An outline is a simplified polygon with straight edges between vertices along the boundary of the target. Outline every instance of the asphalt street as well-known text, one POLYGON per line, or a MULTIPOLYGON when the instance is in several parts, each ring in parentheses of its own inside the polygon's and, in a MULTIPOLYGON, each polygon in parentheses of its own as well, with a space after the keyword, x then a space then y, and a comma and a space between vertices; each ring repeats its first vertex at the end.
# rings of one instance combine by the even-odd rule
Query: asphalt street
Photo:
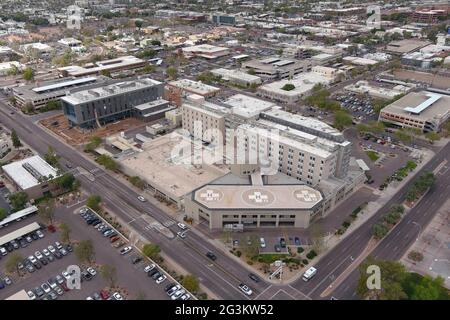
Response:
MULTIPOLYGON (((249 271, 231 258, 214 249, 206 239, 191 232, 185 240, 170 239, 151 228, 142 216, 149 215, 162 224, 173 219, 161 210, 148 202, 142 203, 137 198, 138 194, 133 190, 84 157, 71 147, 63 143, 48 133, 36 124, 29 118, 17 112, 6 104, 6 97, 0 96, 0 121, 8 128, 15 129, 19 137, 34 149, 41 154, 45 154, 51 144, 56 153, 62 157, 61 162, 70 162, 74 168, 81 167, 94 176, 93 181, 85 175, 77 175, 83 188, 91 193, 100 195, 104 203, 124 221, 128 222, 137 232, 151 242, 158 244, 165 253, 190 273, 194 274, 199 278, 200 282, 222 299, 249 299, 239 290, 238 285, 242 282, 247 283, 255 293, 253 297, 269 285, 263 282, 257 283, 251 283, 248 277, 249 271), (204 255, 210 250, 214 251, 218 258, 214 263, 204 255)), ((172 229, 176 230, 177 226, 173 224, 172 229)))
MULTIPOLYGON (((138 194, 126 185, 116 179, 72 148, 61 142, 38 126, 29 118, 17 113, 11 114, 12 110, 5 102, 6 98, 0 97, 0 120, 6 127, 15 129, 20 138, 41 154, 45 154, 50 144, 62 158, 70 161, 73 167, 81 166, 95 177, 92 182, 86 175, 77 175, 83 188, 92 193, 100 195, 107 206, 149 241, 159 244, 164 252, 189 272, 198 276, 201 283, 222 299, 248 299, 237 287, 240 282, 246 282, 255 292, 252 298, 259 295, 271 286, 263 281, 257 284, 251 282, 248 278, 249 271, 237 262, 214 248, 208 239, 191 232, 185 240, 170 239, 150 228, 144 217, 150 215, 162 224, 173 219, 161 210, 148 202, 143 203, 136 199, 138 194), (208 259, 205 255, 211 249, 219 258, 214 262, 208 259)), ((318 274, 309 282, 299 280, 288 286, 280 286, 279 289, 294 290, 314 299, 319 299, 321 294, 339 274, 343 272, 362 251, 371 237, 371 227, 392 205, 402 202, 411 183, 411 181, 398 191, 389 202, 364 224, 348 236, 320 260, 317 266, 318 274)), ((450 179, 447 171, 444 175, 438 177, 437 186, 422 201, 418 206, 409 212, 401 223, 395 227, 392 233, 382 241, 374 253, 380 251, 380 256, 389 258, 391 249, 383 248, 384 243, 398 244, 398 238, 393 238, 399 231, 404 230, 398 237, 407 237, 391 256, 399 257, 415 239, 411 230, 417 228, 415 224, 406 222, 413 220, 424 225, 430 221, 436 211, 436 206, 447 198, 450 190, 443 185, 450 179), (423 205, 429 214, 420 216, 423 211, 423 205), (425 204, 428 199, 431 203, 425 204)), ((332 295, 341 298, 355 297, 353 288, 356 283, 357 274, 352 273, 332 295)), ((433 170, 445 159, 450 160, 450 143, 440 151, 421 171, 433 170)), ((169 228, 176 233, 177 227, 175 223, 169 228)))
MULTIPOLYGON (((372 235, 371 227, 388 211, 390 207, 403 201, 408 189, 414 181, 414 179, 406 184, 379 210, 371 218, 343 240, 319 261, 315 267, 319 270, 316 276, 307 283, 300 279, 291 285, 313 299, 320 299, 320 295, 352 262, 363 251, 372 235)), ((414 221, 424 228, 431 220, 438 209, 450 195, 448 184, 450 180, 450 169, 442 174, 437 174, 437 183, 412 210, 408 212, 401 222, 397 225, 387 237, 383 239, 372 253, 373 256, 384 259, 399 259, 415 240, 420 231, 414 221)), ((358 270, 354 270, 336 289, 331 295, 339 299, 346 299, 357 298, 355 291, 358 278, 358 270)), ((426 171, 433 171, 445 160, 450 160, 450 144, 447 144, 438 154, 419 171, 418 175, 426 171)))

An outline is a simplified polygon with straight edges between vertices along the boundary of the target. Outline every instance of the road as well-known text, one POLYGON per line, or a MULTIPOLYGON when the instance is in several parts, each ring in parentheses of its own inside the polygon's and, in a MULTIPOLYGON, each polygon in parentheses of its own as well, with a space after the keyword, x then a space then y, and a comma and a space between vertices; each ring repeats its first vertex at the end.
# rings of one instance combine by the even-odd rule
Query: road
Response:
MULTIPOLYGON (((386 213, 392 205, 400 203, 404 200, 408 189, 413 182, 413 180, 406 184, 379 210, 371 218, 343 240, 319 261, 316 266, 318 273, 311 281, 307 282, 300 280, 290 285, 313 299, 321 299, 320 295, 352 262, 363 251, 372 235, 371 226, 386 213)), ((383 259, 395 260, 400 258, 416 238, 420 230, 415 223, 422 226, 422 230, 431 220, 438 209, 450 195, 448 184, 450 180, 450 169, 443 174, 438 174, 436 184, 417 206, 407 213, 403 220, 397 225, 387 237, 383 239, 372 253, 373 256, 383 259)), ((354 270, 335 290, 332 295, 339 299, 352 299, 357 298, 355 291, 358 278, 358 270, 354 270)), ((450 160, 450 144, 448 144, 436 154, 437 155, 419 171, 418 175, 426 171, 433 171, 445 160, 450 160)))
MULTIPOLYGON (((81 155, 75 150, 55 138, 37 125, 29 118, 17 113, 12 115, 9 106, 5 103, 6 98, 2 97, 0 103, 0 120, 6 127, 15 129, 20 138, 41 154, 45 153, 50 144, 65 161, 69 160, 72 165, 82 167, 95 176, 93 182, 83 175, 78 176, 83 188, 91 193, 100 195, 108 208, 112 209, 122 220, 127 222, 140 234, 150 241, 159 244, 165 253, 189 272, 198 276, 201 283, 222 299, 244 299, 249 298, 241 293, 237 287, 240 282, 246 282, 255 291, 254 298, 270 286, 264 280, 257 284, 249 282, 247 269, 226 255, 215 249, 208 239, 191 232, 186 240, 171 239, 149 228, 145 216, 150 216, 162 223, 173 219, 151 203, 138 201, 136 192, 81 155), (204 254, 210 250, 214 251, 218 257, 216 262, 209 261, 204 254)), ((391 200, 363 225, 349 235, 319 261, 316 266, 319 270, 317 276, 309 282, 299 280, 288 286, 283 286, 287 290, 294 289, 314 299, 319 299, 321 294, 338 275, 342 273, 363 250, 371 237, 371 227, 392 205, 402 202, 411 183, 410 181, 396 193, 391 200)), ((430 221, 437 205, 447 198, 450 190, 445 185, 449 178, 448 172, 438 178, 437 187, 428 194, 419 205, 408 213, 404 219, 379 246, 374 253, 387 258, 399 258, 414 240, 412 228, 418 228, 411 221, 424 225, 430 221), (392 254, 387 247, 396 244, 401 236, 405 239, 392 254), (428 214, 420 216, 424 206, 428 214)), ((352 273, 332 295, 344 298, 355 297, 354 289, 356 273, 352 273)), ((450 143, 440 151, 421 171, 433 170, 445 159, 450 160, 450 143)), ((169 227, 174 232, 178 231, 176 224, 169 227)))
MULTIPOLYGON (((32 119, 17 112, 10 114, 13 110, 6 102, 6 96, 0 96, 0 121, 10 129, 15 129, 20 138, 41 155, 46 153, 50 144, 61 158, 61 162, 70 162, 74 168, 81 167, 94 175, 95 179, 91 181, 86 175, 78 175, 82 188, 90 193, 100 195, 106 206, 123 220, 127 222, 141 235, 151 242, 159 245, 164 253, 170 257, 190 273, 195 274, 199 279, 201 283, 219 297, 223 299, 248 299, 237 287, 242 282, 247 283, 255 293, 254 297, 269 285, 262 281, 258 284, 250 283, 248 277, 249 271, 231 258, 224 254, 215 250, 208 240, 190 231, 186 240, 170 239, 150 228, 144 216, 148 215, 162 223, 173 219, 157 207, 148 202, 142 203, 137 198, 138 194, 132 189, 115 178, 92 162, 85 158, 74 149, 63 143, 34 123, 32 119), (218 258, 214 263, 205 256, 208 250, 214 251, 218 258)), ((176 224, 170 227, 174 231, 178 231, 176 224)))

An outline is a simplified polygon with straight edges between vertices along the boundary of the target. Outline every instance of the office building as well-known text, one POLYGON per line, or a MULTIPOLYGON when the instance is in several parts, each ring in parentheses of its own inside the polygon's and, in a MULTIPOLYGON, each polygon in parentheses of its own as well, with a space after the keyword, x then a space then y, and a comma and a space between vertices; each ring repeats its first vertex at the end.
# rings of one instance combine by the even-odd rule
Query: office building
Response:
POLYGON ((147 104, 162 97, 163 91, 163 83, 147 78, 137 78, 139 79, 114 83, 109 85, 75 92, 67 95, 61 99, 64 114, 71 125, 85 127, 101 126, 102 124, 117 120, 134 115, 145 117, 147 113, 151 113, 152 118, 154 116, 153 112, 158 112, 162 118, 167 110, 167 104, 158 102, 154 104, 147 104))
POLYGON ((208 44, 200 44, 202 45, 198 45, 187 47, 182 48, 182 51, 185 57, 190 58, 197 57, 201 57, 207 59, 215 59, 230 54, 230 50, 229 48, 210 45, 208 44))
POLYGON ((30 84, 25 85, 12 88, 12 92, 16 100, 16 104, 21 108, 30 103, 36 110, 45 106, 50 101, 59 101, 60 98, 64 96, 70 91, 74 92, 78 90, 82 90, 88 87, 92 87, 104 85, 112 81, 110 78, 102 76, 91 76, 87 77, 77 78, 70 77, 30 84))
POLYGON ((247 87, 259 85, 262 81, 260 77, 255 75, 251 75, 247 73, 237 70, 233 70, 221 68, 211 70, 212 74, 219 77, 223 80, 239 86, 247 87))
POLYGON ((219 25, 235 25, 236 23, 236 18, 234 15, 230 15, 222 13, 216 13, 212 15, 212 22, 219 25))
POLYGON ((282 79, 286 78, 291 77, 300 73, 311 71, 312 65, 311 61, 307 60, 300 61, 298 60, 285 59, 276 57, 271 57, 269 58, 259 59, 247 61, 242 63, 242 69, 246 70, 248 73, 262 77, 266 79, 282 79))
POLYGON ((379 121, 387 122, 399 127, 420 129, 424 132, 439 131, 444 123, 450 118, 450 96, 441 94, 424 91, 420 92, 412 92, 382 109, 379 116, 379 121))
POLYGON ((19 191, 27 192, 29 199, 37 199, 56 190, 58 188, 51 181, 59 176, 58 171, 39 156, 36 155, 31 157, 16 161, 6 165, 2 166, 3 171, 8 178, 19 191))
POLYGON ((89 63, 83 66, 70 66, 58 68, 58 70, 62 76, 66 77, 71 76, 75 77, 79 77, 91 75, 100 75, 107 72, 111 73, 128 70, 138 69, 144 67, 147 63, 145 60, 137 58, 133 56, 123 56, 114 59, 99 61, 93 63, 89 63))

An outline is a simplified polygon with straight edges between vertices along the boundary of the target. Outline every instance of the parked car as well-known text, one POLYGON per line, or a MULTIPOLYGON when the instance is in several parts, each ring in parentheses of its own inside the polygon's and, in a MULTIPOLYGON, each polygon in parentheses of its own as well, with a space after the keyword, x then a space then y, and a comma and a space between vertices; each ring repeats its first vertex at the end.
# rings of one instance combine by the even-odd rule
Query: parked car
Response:
POLYGON ((45 249, 43 249, 42 252, 47 258, 50 254, 49 250, 45 249))
POLYGON ((30 300, 35 300, 36 298, 35 292, 34 294, 33 291, 29 290, 28 292, 27 290, 27 294, 30 300))
POLYGON ((39 238, 43 238, 44 236, 44 234, 39 230, 37 230, 36 233, 37 234, 39 238))
POLYGON ((38 298, 42 297, 44 295, 44 291, 39 287, 36 287, 34 290, 34 292, 38 298))
POLYGON ((182 223, 178 223, 177 225, 180 229, 185 230, 187 229, 187 226, 186 225, 182 223))
POLYGON ((279 240, 281 248, 286 248, 286 242, 284 238, 280 238, 280 240, 279 240))
POLYGON ((8 277, 6 275, 3 280, 6 285, 11 285, 12 284, 12 280, 8 277))
POLYGON ((155 268, 155 264, 153 264, 145 266, 144 271, 144 272, 148 273, 149 272, 155 268))
POLYGON ((119 251, 121 255, 124 255, 128 253, 132 250, 132 247, 130 246, 128 246, 123 248, 119 251))
POLYGON ((50 253, 55 253, 56 249, 51 245, 48 246, 48 251, 52 252, 50 253))
POLYGON ((174 300, 176 300, 182 296, 186 292, 185 289, 181 289, 175 292, 175 293, 171 295, 171 299, 174 300))
POLYGON ((141 260, 142 262, 142 257, 138 256, 133 256, 131 262, 132 260, 132 264, 136 264, 140 262, 141 260))
POLYGON ((277 243, 276 245, 275 243, 274 248, 276 252, 281 252, 281 249, 279 245, 277 243))
POLYGON ((299 237, 294 237, 294 242, 296 246, 300 246, 301 244, 299 237))
POLYGON ((167 277, 163 274, 156 279, 156 283, 159 284, 163 282, 164 282, 167 277))
POLYGON ((112 294, 114 295, 112 295, 115 300, 124 300, 122 296, 121 297, 120 293, 116 292, 114 293, 112 294))
POLYGON ((49 293, 51 290, 50 286, 46 283, 43 283, 41 286, 42 290, 46 293, 49 293))
POLYGON ((72 245, 69 244, 65 246, 65 249, 69 252, 73 252, 73 249, 72 245))
POLYGON ((97 273, 95 269, 91 267, 89 267, 87 268, 87 272, 88 272, 93 276, 95 276, 97 273))

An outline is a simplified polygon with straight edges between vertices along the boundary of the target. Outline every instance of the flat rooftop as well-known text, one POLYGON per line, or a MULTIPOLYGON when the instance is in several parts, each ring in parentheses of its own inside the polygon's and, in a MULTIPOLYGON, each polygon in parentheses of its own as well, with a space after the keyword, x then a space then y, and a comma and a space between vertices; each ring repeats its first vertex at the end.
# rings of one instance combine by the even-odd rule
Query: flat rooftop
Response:
POLYGON ((275 106, 275 104, 271 102, 266 101, 249 96, 241 94, 237 94, 228 98, 228 99, 223 103, 232 107, 232 113, 246 118, 253 117, 259 114, 264 111, 268 110, 275 106))
POLYGON ((247 185, 207 185, 196 191, 193 198, 199 203, 210 209, 278 209, 305 210, 310 209, 322 201, 322 196, 320 192, 314 189, 304 185, 265 185, 259 186, 247 185))
POLYGON ((188 52, 196 52, 209 53, 213 53, 220 52, 225 50, 229 50, 228 48, 224 47, 217 46, 206 44, 200 44, 202 45, 198 45, 189 47, 185 47, 181 50, 188 52))
POLYGON ((71 76, 80 76, 88 74, 100 73, 100 72, 112 69, 122 68, 124 69, 128 67, 132 68, 133 66, 140 65, 139 66, 144 64, 146 61, 133 56, 123 56, 114 59, 99 61, 92 64, 88 64, 84 66, 76 66, 76 65, 58 68, 58 71, 65 73, 71 76))
POLYGON ((119 82, 112 84, 96 88, 89 89, 76 92, 62 98, 61 99, 66 102, 73 105, 84 103, 101 99, 105 97, 131 92, 136 90, 161 84, 161 82, 148 78, 119 82))
POLYGON ((240 79, 244 81, 252 82, 257 81, 261 82, 261 78, 257 76, 248 74, 248 73, 238 70, 233 70, 222 68, 212 69, 211 71, 213 74, 218 75, 225 79, 225 80, 232 79, 240 79))
POLYGON ((429 119, 445 117, 450 111, 450 96, 423 91, 421 92, 412 92, 382 109, 382 112, 386 112, 411 115, 424 120, 429 119))
POLYGON ((230 172, 225 166, 219 166, 203 164, 197 167, 190 164, 191 153, 185 154, 175 154, 173 150, 178 150, 183 141, 187 142, 184 137, 174 132, 173 134, 160 137, 145 143, 142 147, 143 151, 118 159, 119 164, 124 167, 126 171, 130 171, 139 176, 152 185, 171 196, 179 198, 208 183, 230 172))
POLYGON ((57 170, 54 168, 39 156, 37 155, 31 157, 11 163, 2 167, 3 170, 21 189, 25 190, 40 184, 39 179, 43 177, 50 177, 50 176, 54 178, 58 177, 57 170))
POLYGON ((390 42, 386 47, 386 51, 387 51, 400 54, 407 53, 417 50, 430 44, 430 43, 431 42, 427 41, 412 39, 403 39, 405 40, 394 41, 390 42))
POLYGON ((195 81, 188 79, 179 79, 181 80, 172 81, 168 83, 169 85, 177 87, 187 91, 189 91, 203 96, 208 94, 213 93, 220 91, 220 89, 216 87, 197 81, 195 81))

